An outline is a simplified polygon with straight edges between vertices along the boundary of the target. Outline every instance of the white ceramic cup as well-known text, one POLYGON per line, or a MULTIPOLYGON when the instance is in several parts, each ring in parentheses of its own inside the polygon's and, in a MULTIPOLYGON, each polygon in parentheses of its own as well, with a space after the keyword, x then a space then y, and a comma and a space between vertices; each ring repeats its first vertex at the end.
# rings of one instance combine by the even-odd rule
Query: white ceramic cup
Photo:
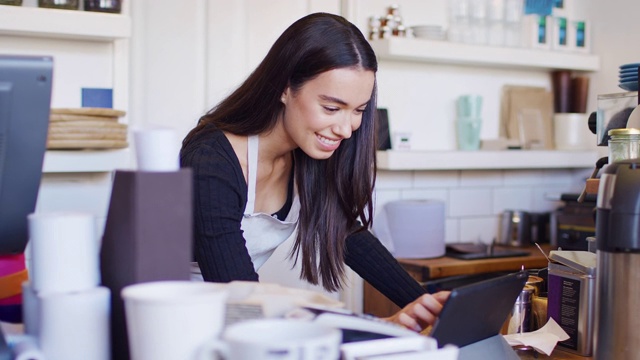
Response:
POLYGON ((124 300, 130 355, 132 360, 173 360, 180 359, 189 360, 196 359, 202 345, 217 338, 222 330, 224 324, 226 300, 228 292, 223 284, 185 281, 157 281, 126 286, 120 294, 124 300))
POLYGON ((164 172, 177 171, 179 168, 179 152, 180 146, 174 129, 158 127, 158 128, 139 129, 134 131, 134 135, 137 166, 138 170, 156 172, 164 172))
POLYGON ((224 360, 337 360, 340 355, 339 351, 342 335, 339 329, 308 321, 280 319, 259 319, 233 324, 226 329, 219 340, 211 342, 203 346, 200 359, 205 360, 218 359, 220 355, 224 360))
POLYGON ((553 125, 555 148, 558 150, 585 150, 595 146, 596 142, 595 134, 591 133, 588 126, 588 114, 578 113, 557 113, 553 115, 553 125))

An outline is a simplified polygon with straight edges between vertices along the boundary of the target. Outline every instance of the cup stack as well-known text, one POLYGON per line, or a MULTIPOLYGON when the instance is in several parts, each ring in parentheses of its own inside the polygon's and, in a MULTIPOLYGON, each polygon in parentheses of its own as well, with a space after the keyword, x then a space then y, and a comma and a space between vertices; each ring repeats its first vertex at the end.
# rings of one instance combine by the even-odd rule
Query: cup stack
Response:
POLYGON ((457 142, 459 150, 478 150, 480 146, 481 114, 482 102, 482 97, 478 95, 463 95, 458 98, 456 103, 457 107, 457 142))
POLYGON ((23 317, 25 321, 25 332, 37 338, 44 356, 49 360, 63 359, 67 360, 82 359, 109 360, 111 356, 110 351, 109 323, 110 309, 110 292, 108 288, 100 286, 99 253, 94 216, 86 213, 61 212, 35 213, 28 216, 31 258, 31 281, 22 283, 23 303, 23 317))

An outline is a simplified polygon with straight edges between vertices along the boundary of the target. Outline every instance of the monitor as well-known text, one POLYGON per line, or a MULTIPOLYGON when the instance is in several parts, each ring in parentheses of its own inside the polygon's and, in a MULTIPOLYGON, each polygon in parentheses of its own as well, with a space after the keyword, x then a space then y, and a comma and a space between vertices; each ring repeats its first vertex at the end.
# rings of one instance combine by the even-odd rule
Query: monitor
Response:
POLYGON ((0 256, 23 253, 28 240, 28 228, 27 215, 34 212, 42 175, 42 169, 47 139, 52 88, 53 58, 46 56, 21 56, 0 54, 0 256))

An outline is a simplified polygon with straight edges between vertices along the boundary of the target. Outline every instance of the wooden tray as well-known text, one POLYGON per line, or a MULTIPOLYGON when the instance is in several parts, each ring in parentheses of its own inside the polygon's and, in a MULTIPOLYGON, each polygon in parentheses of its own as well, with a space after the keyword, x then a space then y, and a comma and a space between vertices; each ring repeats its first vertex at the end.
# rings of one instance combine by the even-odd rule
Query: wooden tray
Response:
POLYGON ((50 123, 49 126, 50 129, 58 129, 79 127, 92 128, 107 128, 122 129, 126 130, 128 125, 119 123, 107 120, 108 121, 87 121, 75 120, 73 121, 66 121, 50 123))
POLYGON ((47 149, 97 149, 120 148, 124 148, 128 147, 128 141, 108 140, 47 140, 47 149))
POLYGON ((113 116, 120 117, 126 115, 126 111, 112 109, 108 108, 52 108, 50 111, 51 114, 63 114, 80 115, 103 116, 113 116))
POLYGON ((69 121, 110 121, 117 122, 119 117, 115 116, 101 116, 89 115, 67 114, 50 114, 50 122, 69 121))
POLYGON ((126 141, 127 137, 126 133, 50 133, 48 136, 48 140, 52 141, 53 140, 109 140, 126 141))

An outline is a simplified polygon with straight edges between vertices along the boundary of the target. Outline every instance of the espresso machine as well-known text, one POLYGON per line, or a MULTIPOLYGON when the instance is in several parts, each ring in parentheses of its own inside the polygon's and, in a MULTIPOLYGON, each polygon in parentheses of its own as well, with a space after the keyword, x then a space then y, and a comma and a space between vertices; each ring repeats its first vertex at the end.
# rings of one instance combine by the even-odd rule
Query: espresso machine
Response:
POLYGON ((640 297, 640 159, 617 162, 606 166, 601 177, 598 191, 596 223, 597 261, 598 266, 596 279, 595 360, 605 359, 637 359, 640 352, 640 311, 638 304, 640 297))

